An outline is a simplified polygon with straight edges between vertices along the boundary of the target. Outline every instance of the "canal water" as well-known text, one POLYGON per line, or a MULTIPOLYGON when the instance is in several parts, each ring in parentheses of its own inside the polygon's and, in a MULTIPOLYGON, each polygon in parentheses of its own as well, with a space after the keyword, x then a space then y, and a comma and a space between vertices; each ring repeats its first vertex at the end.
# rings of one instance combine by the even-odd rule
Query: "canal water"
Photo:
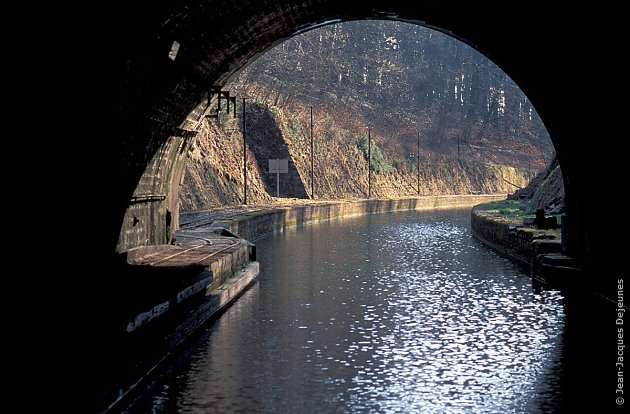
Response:
POLYGON ((535 291, 525 270, 486 248, 471 236, 469 209, 411 212, 353 217, 290 229, 256 241, 261 270, 258 281, 176 359, 149 391, 129 411, 135 413, 204 413, 213 412, 284 413, 417 412, 428 413, 463 412, 500 413, 553 412, 561 400, 562 342, 565 319, 562 295, 556 291, 535 291))

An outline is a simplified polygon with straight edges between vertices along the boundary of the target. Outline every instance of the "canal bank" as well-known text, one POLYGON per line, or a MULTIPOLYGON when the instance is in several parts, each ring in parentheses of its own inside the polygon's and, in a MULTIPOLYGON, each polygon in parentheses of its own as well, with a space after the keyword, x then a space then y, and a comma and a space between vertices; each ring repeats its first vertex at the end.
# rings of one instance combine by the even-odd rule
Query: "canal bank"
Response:
POLYGON ((561 253, 561 246, 560 231, 556 229, 542 229, 525 222, 532 222, 532 217, 524 215, 519 202, 510 200, 480 204, 473 207, 471 214, 471 228, 474 236, 500 253, 526 265, 531 266, 535 257, 539 254, 552 253, 561 253))
POLYGON ((500 254, 530 267, 533 280, 548 287, 566 290, 579 290, 586 282, 583 278, 583 272, 577 260, 565 254, 565 250, 562 243, 561 229, 559 217, 553 216, 547 217, 541 212, 539 216, 525 214, 523 206, 520 201, 512 200, 503 200, 476 205, 471 212, 471 226, 472 234, 479 240, 500 254))
POLYGON ((221 227, 250 241, 289 227, 339 218, 370 214, 405 211, 459 208, 466 208, 483 203, 505 199, 505 194, 488 194, 486 195, 457 195, 429 196, 389 199, 326 201, 316 201, 308 200, 303 202, 296 200, 291 204, 247 206, 242 206, 181 213, 180 217, 182 229, 178 234, 202 227, 208 226, 221 227))

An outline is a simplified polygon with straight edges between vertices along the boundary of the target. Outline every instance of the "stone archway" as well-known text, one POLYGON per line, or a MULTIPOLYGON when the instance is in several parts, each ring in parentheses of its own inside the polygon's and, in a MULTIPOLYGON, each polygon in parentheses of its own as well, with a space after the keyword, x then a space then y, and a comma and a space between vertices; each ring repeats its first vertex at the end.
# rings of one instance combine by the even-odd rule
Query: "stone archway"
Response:
MULTIPOLYGON (((89 165, 81 173, 101 180, 90 188, 90 194, 72 207, 85 213, 89 239, 82 258, 84 266, 72 265, 76 274, 107 273, 105 277, 91 277, 80 299, 69 299, 66 304, 92 317, 91 330, 79 334, 89 342, 76 344, 98 361, 113 352, 110 346, 111 316, 124 292, 125 273, 119 272, 121 259, 118 254, 137 246, 167 243, 178 222, 177 193, 187 148, 195 136, 194 111, 206 98, 208 87, 224 85, 234 74, 278 42, 316 26, 337 21, 364 19, 391 19, 426 25, 462 38, 494 61, 515 81, 533 103, 550 133, 562 166, 567 194, 569 254, 576 256, 590 277, 588 289, 604 291, 615 297, 618 278, 624 272, 620 246, 612 241, 620 229, 609 219, 603 221, 599 214, 614 180, 624 176, 624 153, 607 145, 604 125, 609 119, 602 89, 613 90, 617 78, 608 74, 607 52, 591 44, 606 38, 608 17, 601 10, 559 8, 548 10, 548 2, 535 0, 514 6, 499 1, 473 2, 423 0, 412 2, 405 0, 346 2, 335 0, 190 0, 160 4, 146 0, 134 2, 109 2, 100 15, 86 17, 87 22, 98 21, 102 40, 93 47, 98 55, 89 92, 99 111, 96 126, 93 117, 86 120, 100 135, 98 150, 86 158, 89 165), (175 41, 180 45, 174 60, 168 57, 175 41)), ((74 286, 83 289, 83 279, 74 286)))
POLYGON ((166 243, 177 226, 177 191, 185 160, 185 151, 195 135, 195 110, 206 97, 207 90, 214 85, 221 87, 235 74, 267 49, 293 35, 329 22, 373 18, 399 20, 426 25, 452 34, 470 43, 496 63, 518 84, 535 106, 551 135, 564 173, 569 217, 567 227, 569 253, 578 257, 589 268, 603 254, 596 241, 607 236, 597 222, 593 188, 588 184, 605 175, 602 171, 583 169, 600 155, 592 148, 575 146, 575 141, 588 138, 585 131, 595 126, 584 124, 592 107, 575 82, 586 77, 583 56, 589 33, 584 31, 583 20, 588 12, 571 11, 575 16, 567 18, 567 10, 548 10, 543 2, 529 2, 527 7, 507 9, 501 2, 470 3, 396 0, 385 2, 370 0, 351 5, 331 0, 294 1, 289 0, 232 2, 224 0, 191 1, 183 5, 141 6, 117 10, 122 24, 116 26, 110 64, 115 66, 108 97, 115 121, 112 160, 114 183, 108 211, 112 225, 109 230, 110 250, 124 251, 135 246, 166 243), (168 58, 175 41, 178 45, 177 56, 168 58))

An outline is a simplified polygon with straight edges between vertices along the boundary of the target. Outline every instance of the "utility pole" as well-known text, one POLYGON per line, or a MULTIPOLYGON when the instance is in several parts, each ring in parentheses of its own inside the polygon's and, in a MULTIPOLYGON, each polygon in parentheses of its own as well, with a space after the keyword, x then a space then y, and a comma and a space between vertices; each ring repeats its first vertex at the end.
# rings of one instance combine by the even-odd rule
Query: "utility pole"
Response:
POLYGON ((420 132, 418 132, 417 147, 417 191, 419 197, 420 195, 420 132))
POLYGON ((371 129, 372 128, 368 127, 368 177, 368 199, 371 198, 371 146, 371 129))
POLYGON ((314 152, 313 129, 313 108, 311 104, 310 109, 310 128, 311 150, 311 191, 312 199, 316 198, 315 197, 314 188, 314 152))
POLYGON ((242 99, 242 109, 243 113, 242 115, 243 123, 242 127, 243 141, 243 204, 247 206, 247 152, 246 129, 246 105, 245 103, 246 99, 244 96, 242 99))

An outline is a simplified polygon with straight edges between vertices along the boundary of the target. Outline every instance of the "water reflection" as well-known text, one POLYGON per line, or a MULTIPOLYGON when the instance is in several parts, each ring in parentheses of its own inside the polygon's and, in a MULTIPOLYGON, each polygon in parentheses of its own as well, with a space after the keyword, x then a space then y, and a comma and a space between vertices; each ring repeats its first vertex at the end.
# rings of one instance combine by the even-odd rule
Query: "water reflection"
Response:
POLYGON ((423 213, 401 213, 340 220, 289 231, 257 242, 262 271, 258 284, 223 315, 165 378, 147 405, 136 410, 151 412, 369 412, 524 412, 553 410, 559 396, 560 344, 564 318, 561 294, 557 292, 533 292, 530 280, 519 267, 487 250, 470 237, 468 210, 423 213))

